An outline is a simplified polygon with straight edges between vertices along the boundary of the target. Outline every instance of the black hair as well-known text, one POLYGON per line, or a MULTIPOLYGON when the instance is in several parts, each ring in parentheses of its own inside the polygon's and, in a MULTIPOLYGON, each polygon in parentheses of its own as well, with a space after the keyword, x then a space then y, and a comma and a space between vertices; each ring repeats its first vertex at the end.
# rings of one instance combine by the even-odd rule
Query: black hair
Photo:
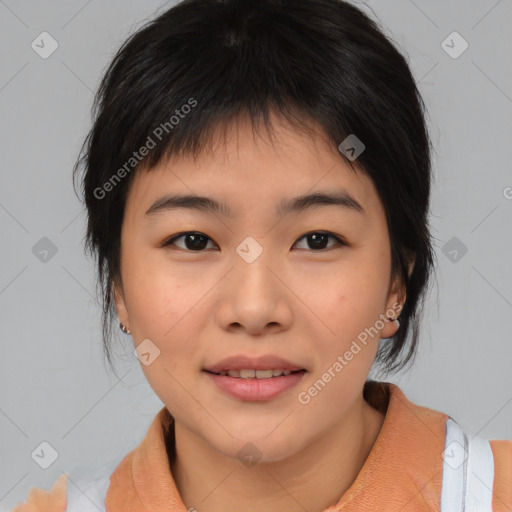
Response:
MULTIPOLYGON (((390 373, 403 368, 414 358, 418 343, 420 318, 435 257, 428 222, 431 181, 431 145, 425 119, 426 108, 404 56, 376 22, 356 6, 341 0, 183 0, 141 27, 124 42, 103 75, 92 106, 93 125, 84 142, 74 169, 74 177, 83 167, 82 189, 88 216, 85 249, 97 259, 97 286, 102 296, 103 347, 112 368, 111 343, 113 328, 119 333, 111 284, 120 279, 120 237, 127 191, 136 172, 143 168, 149 170, 169 156, 197 155, 211 147, 214 133, 247 115, 255 128, 261 120, 271 130, 270 113, 280 115, 298 130, 309 132, 318 125, 336 148, 350 135, 355 135, 366 147, 353 163, 372 180, 385 209, 392 255, 391 275, 405 285, 406 299, 399 316, 400 326, 394 338, 380 345, 375 362, 390 373), (408 262, 415 257, 413 272, 408 276, 408 262)), ((352 163, 341 150, 340 157, 352 163)))

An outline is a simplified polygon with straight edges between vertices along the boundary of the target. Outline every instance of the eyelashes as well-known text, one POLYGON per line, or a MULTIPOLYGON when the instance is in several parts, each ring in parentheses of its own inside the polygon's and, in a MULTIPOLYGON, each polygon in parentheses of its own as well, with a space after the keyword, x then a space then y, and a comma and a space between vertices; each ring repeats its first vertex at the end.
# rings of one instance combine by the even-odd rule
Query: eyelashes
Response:
MULTIPOLYGON (((175 246, 187 252, 203 252, 207 246, 209 241, 213 242, 212 239, 203 233, 194 231, 190 231, 180 233, 169 238, 163 242, 162 247, 168 247, 175 246), (181 239, 186 240, 185 247, 178 247, 175 242, 181 239)), ((316 252, 320 252, 334 248, 348 245, 343 238, 328 231, 312 231, 303 235, 296 241, 292 247, 296 246, 298 242, 305 240, 307 244, 312 243, 313 247, 311 251, 316 252), (318 244, 322 245, 323 240, 333 239, 335 244, 325 247, 318 247, 318 244)))
MULTIPOLYGON (((204 241, 204 239, 212 240, 211 238, 204 234, 199 232, 195 232, 191 231, 192 232, 184 232, 180 234, 174 236, 168 239, 164 242, 163 247, 167 247, 175 244, 176 240, 186 237, 192 237, 188 240, 191 240, 193 244, 200 247, 202 244, 196 242, 204 241)), ((201 252, 203 251, 191 251, 189 252, 201 252)), ((184 249, 187 250, 187 248, 184 249)))
MULTIPOLYGON (((307 233, 298 239, 297 241, 300 241, 304 239, 307 241, 311 240, 315 243, 322 239, 327 239, 332 238, 335 242, 335 244, 329 247, 325 248, 319 248, 321 249, 316 248, 315 252, 318 252, 322 250, 329 249, 332 247, 344 246, 348 245, 341 237, 330 232, 326 231, 313 231, 308 233, 307 233), (315 238, 308 238, 313 236, 315 238), (318 234, 321 237, 317 237, 318 234)), ((294 245, 295 246, 297 242, 295 242, 294 245)))

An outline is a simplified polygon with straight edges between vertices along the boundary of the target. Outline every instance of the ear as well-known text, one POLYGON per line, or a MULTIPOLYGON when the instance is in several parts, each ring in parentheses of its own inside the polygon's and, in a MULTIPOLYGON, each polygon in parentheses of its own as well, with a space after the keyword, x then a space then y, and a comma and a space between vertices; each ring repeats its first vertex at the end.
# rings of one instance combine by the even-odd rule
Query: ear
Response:
POLYGON ((114 279, 114 282, 112 284, 112 292, 118 317, 120 322, 129 327, 129 317, 124 297, 124 292, 122 284, 120 279, 114 279))
MULTIPOLYGON (((396 277, 395 281, 391 284, 384 315, 389 316, 395 319, 399 317, 401 311, 406 300, 406 288, 405 283, 401 282, 400 278, 396 277)), ((395 335, 398 329, 398 325, 397 322, 389 321, 384 317, 385 326, 381 331, 380 338, 389 338, 395 335)), ((409 278, 414 268, 415 257, 409 260, 408 271, 409 278)))

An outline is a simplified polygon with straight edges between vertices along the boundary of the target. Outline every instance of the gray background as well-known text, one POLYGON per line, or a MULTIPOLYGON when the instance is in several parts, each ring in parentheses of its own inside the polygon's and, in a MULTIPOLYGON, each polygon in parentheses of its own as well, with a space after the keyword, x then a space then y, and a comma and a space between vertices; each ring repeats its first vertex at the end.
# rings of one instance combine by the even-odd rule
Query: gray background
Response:
MULTIPOLYGON (((0 198, 1 255, 0 276, 0 335, 2 342, 0 401, 0 508, 6 510, 25 498, 31 484, 48 489, 61 472, 76 466, 94 467, 129 452, 140 443, 156 413, 163 405, 147 383, 132 350, 131 338, 126 337, 125 352, 117 351, 119 380, 106 371, 102 354, 99 305, 95 302, 94 265, 83 254, 82 241, 86 217, 72 187, 71 169, 90 124, 90 105, 101 74, 121 43, 147 19, 174 2, 110 0, 69 1, 0 0, 1 59, 0 72, 1 147, 0 198), (30 454, 44 440, 58 451, 58 459, 45 471, 35 463, 30 454), (41 58, 30 45, 42 31, 48 31, 60 46, 48 59, 41 58), (57 247, 57 254, 42 263, 31 250, 45 236, 57 247)), ((511 41, 512 1, 504 0, 443 1, 382 0, 368 2, 390 35, 407 55, 430 114, 430 129, 436 152, 432 226, 439 263, 437 277, 426 308, 419 356, 412 371, 386 379, 399 385, 411 401, 449 414, 470 432, 491 439, 512 438, 512 194, 511 151, 512 76, 511 41), (455 30, 470 44, 467 50, 454 60, 440 44, 455 30), (461 257, 462 243, 468 252, 461 257)))

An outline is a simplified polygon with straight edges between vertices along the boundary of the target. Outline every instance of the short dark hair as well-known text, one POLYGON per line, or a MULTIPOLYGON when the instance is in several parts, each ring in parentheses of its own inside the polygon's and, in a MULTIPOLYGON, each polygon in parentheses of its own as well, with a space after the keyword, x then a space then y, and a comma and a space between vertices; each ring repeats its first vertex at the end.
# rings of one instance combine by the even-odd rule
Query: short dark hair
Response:
MULTIPOLYGON (((183 0, 144 25, 125 41, 104 73, 92 107, 93 125, 83 144, 72 176, 83 167, 82 188, 88 215, 85 249, 97 258, 97 286, 102 296, 103 347, 112 368, 111 345, 113 326, 118 334, 112 284, 120 278, 120 237, 127 191, 136 172, 144 167, 149 170, 167 157, 185 155, 195 157, 210 147, 215 132, 248 114, 254 128, 261 119, 270 130, 270 112, 282 116, 296 129, 311 132, 313 125, 319 126, 336 147, 353 133, 366 147, 354 163, 373 181, 386 212, 392 256, 391 275, 405 285, 406 297, 397 334, 379 347, 375 362, 389 372, 399 371, 414 359, 419 337, 420 318, 435 257, 428 225, 431 178, 431 145, 425 119, 426 108, 404 56, 371 18, 352 4, 339 0, 183 0), (411 276, 407 271, 411 255, 416 259, 411 276)), ((340 156, 352 164, 340 150, 340 156)))

